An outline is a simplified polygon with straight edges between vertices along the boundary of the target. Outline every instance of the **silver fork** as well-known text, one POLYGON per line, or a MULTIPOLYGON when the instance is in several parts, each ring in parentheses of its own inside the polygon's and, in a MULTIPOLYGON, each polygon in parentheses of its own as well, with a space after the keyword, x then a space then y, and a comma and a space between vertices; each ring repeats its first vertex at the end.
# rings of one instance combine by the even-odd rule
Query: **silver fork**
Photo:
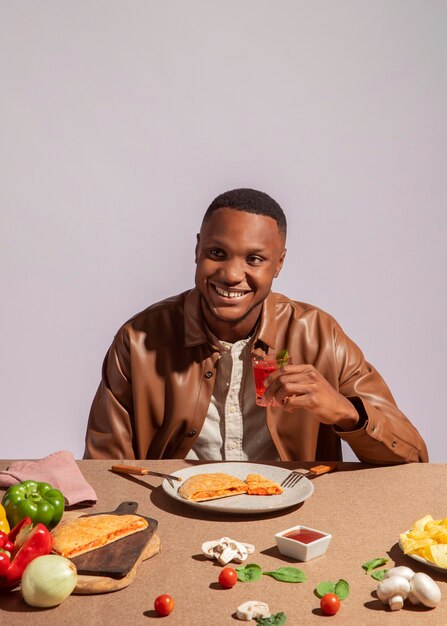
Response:
POLYGON ((315 466, 307 470, 294 470, 282 481, 281 486, 282 487, 290 488, 293 487, 304 477, 311 479, 331 471, 336 468, 336 464, 332 464, 330 465, 321 465, 315 466))

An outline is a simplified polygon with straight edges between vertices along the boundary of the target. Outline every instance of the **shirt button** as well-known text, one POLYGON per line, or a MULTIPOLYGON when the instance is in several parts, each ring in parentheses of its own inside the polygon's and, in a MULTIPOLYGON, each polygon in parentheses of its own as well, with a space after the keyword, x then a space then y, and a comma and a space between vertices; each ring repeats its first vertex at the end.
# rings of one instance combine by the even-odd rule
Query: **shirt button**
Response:
POLYGON ((187 433, 187 437, 192 437, 196 435, 197 434, 197 430, 193 428, 194 429, 192 429, 187 433))
POLYGON ((212 371, 207 371, 205 374, 205 378, 209 379, 210 378, 211 378, 213 374, 212 371))
POLYGON ((392 448, 395 448, 397 446, 397 442, 395 440, 391 442, 393 443, 391 444, 392 448))
POLYGON ((371 432, 374 432, 375 430, 375 426, 374 424, 371 428, 371 432))
POLYGON ((237 410, 236 406, 232 405, 230 408, 230 412, 233 413, 235 413, 237 410))
POLYGON ((233 440, 230 444, 230 448, 233 449, 237 448, 237 443, 234 441, 233 440))

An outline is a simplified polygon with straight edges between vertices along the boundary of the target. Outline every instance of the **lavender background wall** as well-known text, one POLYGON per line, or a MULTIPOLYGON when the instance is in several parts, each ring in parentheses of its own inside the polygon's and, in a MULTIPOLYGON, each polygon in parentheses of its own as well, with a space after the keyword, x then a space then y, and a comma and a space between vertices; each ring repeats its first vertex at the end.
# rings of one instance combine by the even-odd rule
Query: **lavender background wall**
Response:
POLYGON ((283 205, 290 223, 287 262, 274 288, 292 297, 316 304, 332 313, 385 377, 398 402, 427 440, 432 461, 446 461, 445 442, 446 269, 447 55, 447 4, 435 0, 317 1, 283 0, 93 1, 11 1, 0 1, 0 133, 1 421, 0 458, 35 458, 65 448, 81 458, 87 413, 99 380, 103 357, 120 323, 149 304, 193 285, 195 236, 204 210, 218 192, 247 185, 267 191, 283 205))

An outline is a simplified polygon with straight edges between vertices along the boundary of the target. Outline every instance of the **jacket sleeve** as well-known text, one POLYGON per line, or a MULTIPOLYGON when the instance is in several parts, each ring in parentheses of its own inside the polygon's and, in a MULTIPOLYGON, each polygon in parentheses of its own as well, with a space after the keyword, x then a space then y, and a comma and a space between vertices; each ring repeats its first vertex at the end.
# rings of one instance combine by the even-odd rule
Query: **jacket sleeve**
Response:
POLYGON ((425 443, 417 430, 403 413, 399 410, 389 389, 380 374, 367 362, 358 346, 348 338, 337 324, 335 331, 335 341, 336 359, 340 366, 339 383, 339 392, 351 400, 358 410, 361 418, 361 427, 353 431, 344 431, 334 428, 340 438, 347 442, 360 460, 367 463, 376 464, 411 462, 428 462, 428 453, 425 443))
POLYGON ((85 441, 86 444, 84 458, 89 459, 135 459, 135 454, 132 443, 133 433, 133 406, 130 361, 128 342, 125 330, 121 329, 115 338, 105 358, 102 371, 102 378, 92 404, 89 417, 85 441))

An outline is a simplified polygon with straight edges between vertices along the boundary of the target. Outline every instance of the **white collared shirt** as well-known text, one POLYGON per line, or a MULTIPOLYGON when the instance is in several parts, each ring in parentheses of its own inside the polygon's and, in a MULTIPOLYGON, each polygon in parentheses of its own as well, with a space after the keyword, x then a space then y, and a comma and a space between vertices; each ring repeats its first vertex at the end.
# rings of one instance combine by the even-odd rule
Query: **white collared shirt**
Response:
POLYGON ((251 339, 243 339, 233 344, 213 339, 221 348, 221 355, 218 362, 216 379, 210 404, 202 429, 193 447, 185 459, 240 461, 270 460, 275 461, 281 460, 266 425, 265 408, 256 405, 256 395, 251 360, 251 339))

